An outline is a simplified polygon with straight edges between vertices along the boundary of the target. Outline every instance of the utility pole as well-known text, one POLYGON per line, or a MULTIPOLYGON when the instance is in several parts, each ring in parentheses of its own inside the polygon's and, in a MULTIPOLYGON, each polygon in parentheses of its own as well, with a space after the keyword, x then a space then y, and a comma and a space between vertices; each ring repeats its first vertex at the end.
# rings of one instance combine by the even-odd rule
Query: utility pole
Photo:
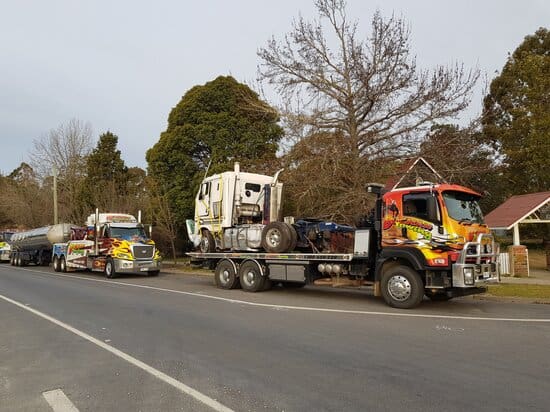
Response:
POLYGON ((57 190, 57 171, 55 165, 52 167, 53 179, 53 198, 54 218, 54 225, 58 224, 58 211, 57 190))

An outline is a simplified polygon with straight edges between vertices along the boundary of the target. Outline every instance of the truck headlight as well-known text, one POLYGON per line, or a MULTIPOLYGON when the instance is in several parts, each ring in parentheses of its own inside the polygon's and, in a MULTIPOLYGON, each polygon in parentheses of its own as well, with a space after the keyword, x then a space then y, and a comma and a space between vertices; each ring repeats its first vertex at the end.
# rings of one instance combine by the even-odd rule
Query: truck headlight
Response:
POLYGON ((116 254, 116 257, 120 259, 131 260, 132 258, 132 256, 130 254, 122 252, 120 252, 116 254))
POLYGON ((470 267, 463 268, 464 282, 467 285, 474 285, 474 269, 470 267))

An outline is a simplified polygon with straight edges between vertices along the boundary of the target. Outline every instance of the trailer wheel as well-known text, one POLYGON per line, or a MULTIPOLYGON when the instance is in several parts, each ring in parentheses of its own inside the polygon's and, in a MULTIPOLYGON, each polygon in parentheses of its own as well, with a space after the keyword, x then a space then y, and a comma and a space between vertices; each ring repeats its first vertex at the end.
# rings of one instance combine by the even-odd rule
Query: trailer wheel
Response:
POLYGON ((225 289, 232 289, 236 288, 239 283, 239 278, 237 277, 237 273, 235 263, 228 259, 224 259, 219 261, 215 269, 215 284, 218 288, 225 289))
POLYGON ((209 230, 205 229, 201 231, 201 237, 199 245, 199 248, 200 252, 204 253, 208 253, 215 252, 216 245, 215 242, 214 238, 212 234, 209 230))
POLYGON ((293 236, 291 230, 295 230, 284 222, 272 222, 265 226, 262 232, 261 243, 263 249, 270 253, 282 253, 290 251, 293 241, 293 236))
POLYGON ((23 261, 21 257, 22 256, 18 254, 16 258, 16 266, 20 267, 23 266, 23 261))
POLYGON ((407 266, 402 265, 398 265, 390 268, 382 274, 381 283, 381 292, 384 299, 388 305, 396 308, 407 309, 413 308, 420 304, 424 295, 424 287, 421 279, 417 272, 407 266))
POLYGON ((66 260, 64 256, 62 256, 59 261, 59 271, 64 273, 68 271, 67 270, 66 260))
POLYGON ((262 271, 257 262, 251 260, 243 262, 239 269, 239 279, 243 290, 250 292, 257 292, 263 290, 265 285, 266 277, 262 275, 262 271))
POLYGON ((106 277, 111 279, 116 277, 116 273, 114 263, 112 259, 110 258, 109 257, 106 261, 104 271, 106 277))

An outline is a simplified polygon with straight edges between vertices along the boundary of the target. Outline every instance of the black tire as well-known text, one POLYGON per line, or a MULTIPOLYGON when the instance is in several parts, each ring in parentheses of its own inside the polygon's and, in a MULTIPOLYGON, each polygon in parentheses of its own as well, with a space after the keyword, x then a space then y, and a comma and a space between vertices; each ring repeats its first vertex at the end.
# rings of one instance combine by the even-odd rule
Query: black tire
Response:
POLYGON ((418 306, 422 300, 424 295, 424 287, 420 276, 410 267, 402 265, 398 265, 390 268, 382 274, 381 283, 381 292, 385 301, 389 306, 402 309, 409 309, 418 306))
POLYGON ((59 264, 59 271, 65 273, 67 272, 67 269, 66 260, 64 256, 63 255, 60 259, 59 264))
POLYGON ((110 258, 109 257, 106 261, 104 271, 106 277, 110 279, 116 278, 117 276, 114 263, 112 259, 110 258))
POLYGON ((20 267, 23 266, 23 261, 20 255, 18 254, 16 258, 16 266, 20 267))
POLYGON ((10 264, 11 266, 15 266, 15 255, 12 254, 10 257, 10 264))
POLYGON ((215 241, 213 236, 211 232, 209 230, 205 229, 201 232, 201 239, 199 245, 199 249, 201 253, 210 253, 215 251, 216 247, 215 241))
POLYGON ((220 260, 216 266, 214 276, 215 284, 218 288, 225 289, 232 289, 236 288, 239 283, 239 278, 238 278, 235 264, 231 260, 224 259, 220 260))
POLYGON ((284 253, 291 250, 293 234, 292 233, 292 228, 284 222, 272 222, 265 226, 262 232, 261 243, 263 249, 269 253, 284 253))
POLYGON ((251 261, 245 261, 239 268, 239 280, 243 290, 250 292, 257 292, 263 290, 265 285, 266 277, 262 275, 262 272, 257 262, 249 260, 251 261))
POLYGON ((148 274, 149 277, 155 277, 159 275, 160 271, 159 270, 155 270, 153 271, 149 271, 148 274))
POLYGON ((296 248, 298 237, 296 230, 292 225, 287 224, 288 227, 291 234, 291 240, 289 248, 289 251, 294 251, 295 247, 296 248))
POLYGON ((452 299, 453 298, 444 293, 436 294, 432 294, 426 294, 426 295, 431 301, 438 302, 444 302, 448 301, 452 299))
POLYGON ((53 260, 53 268, 55 272, 60 272, 60 264, 59 257, 57 256, 55 256, 53 260))

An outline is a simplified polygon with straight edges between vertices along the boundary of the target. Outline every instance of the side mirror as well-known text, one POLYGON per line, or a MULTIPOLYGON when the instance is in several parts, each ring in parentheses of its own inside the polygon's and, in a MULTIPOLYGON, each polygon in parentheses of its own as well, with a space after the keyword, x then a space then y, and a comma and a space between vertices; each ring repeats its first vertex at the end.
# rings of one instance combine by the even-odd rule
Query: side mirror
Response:
POLYGON ((367 183, 366 185, 366 189, 367 193, 372 193, 378 196, 379 196, 382 194, 383 194, 384 185, 379 183, 367 183))

